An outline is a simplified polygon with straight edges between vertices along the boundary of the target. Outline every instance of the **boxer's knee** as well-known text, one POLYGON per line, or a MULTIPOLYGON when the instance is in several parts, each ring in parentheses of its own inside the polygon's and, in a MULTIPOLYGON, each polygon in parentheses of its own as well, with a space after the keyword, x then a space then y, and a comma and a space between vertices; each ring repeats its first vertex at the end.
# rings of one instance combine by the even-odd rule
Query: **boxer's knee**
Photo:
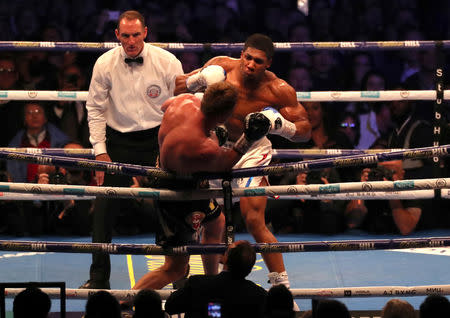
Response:
POLYGON ((257 213, 246 213, 244 219, 247 229, 250 233, 254 233, 259 232, 265 229, 266 227, 265 223, 264 216, 262 217, 257 213))

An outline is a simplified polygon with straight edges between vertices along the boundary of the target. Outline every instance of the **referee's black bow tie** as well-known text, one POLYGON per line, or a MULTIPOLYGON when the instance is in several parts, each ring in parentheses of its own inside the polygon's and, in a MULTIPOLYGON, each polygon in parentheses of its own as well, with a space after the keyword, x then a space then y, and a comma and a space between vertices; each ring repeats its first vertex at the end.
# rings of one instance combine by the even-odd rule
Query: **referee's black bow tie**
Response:
POLYGON ((143 64, 143 57, 139 56, 141 57, 133 58, 126 58, 124 59, 125 63, 129 65, 130 64, 134 62, 135 63, 139 64, 143 64))

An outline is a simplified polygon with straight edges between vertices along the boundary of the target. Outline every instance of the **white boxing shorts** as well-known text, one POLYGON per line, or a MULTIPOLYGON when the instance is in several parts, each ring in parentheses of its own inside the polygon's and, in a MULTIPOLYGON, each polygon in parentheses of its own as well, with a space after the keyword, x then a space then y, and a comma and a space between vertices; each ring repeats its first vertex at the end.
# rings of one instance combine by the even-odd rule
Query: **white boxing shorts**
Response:
MULTIPOLYGON (((272 145, 267 137, 263 137, 252 145, 252 146, 241 158, 234 166, 233 169, 256 167, 263 166, 268 166, 272 158, 272 145)), ((233 179, 231 184, 232 188, 238 188, 255 187, 259 186, 264 178, 269 185, 267 176, 255 176, 251 177, 233 179)), ((222 188, 222 179, 209 180, 210 188, 222 188)), ((231 148, 234 143, 232 142, 226 142, 223 147, 231 148)), ((223 199, 216 199, 219 204, 223 204, 223 199)), ((233 198, 233 202, 239 201, 239 198, 233 198)))

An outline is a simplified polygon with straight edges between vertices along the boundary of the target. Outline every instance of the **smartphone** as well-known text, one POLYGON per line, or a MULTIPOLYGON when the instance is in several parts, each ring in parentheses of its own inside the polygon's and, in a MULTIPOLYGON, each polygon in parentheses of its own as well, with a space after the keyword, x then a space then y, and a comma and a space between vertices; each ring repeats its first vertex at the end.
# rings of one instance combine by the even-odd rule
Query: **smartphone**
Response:
POLYGON ((208 303, 208 317, 212 317, 217 318, 221 317, 221 304, 216 302, 212 302, 208 303))
POLYGON ((117 21, 119 17, 119 11, 113 11, 109 10, 108 13, 108 20, 111 21, 117 21))

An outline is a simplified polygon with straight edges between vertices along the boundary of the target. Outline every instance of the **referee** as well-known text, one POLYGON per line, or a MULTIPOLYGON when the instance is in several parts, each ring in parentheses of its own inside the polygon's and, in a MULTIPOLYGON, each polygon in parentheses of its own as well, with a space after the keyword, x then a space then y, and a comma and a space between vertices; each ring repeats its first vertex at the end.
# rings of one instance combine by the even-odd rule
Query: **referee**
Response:
MULTIPOLYGON (((95 151, 96 160, 128 163, 142 165, 154 165, 158 152, 158 132, 163 114, 161 106, 165 100, 174 94, 176 77, 183 74, 181 63, 173 54, 144 42, 148 31, 143 17, 138 11, 126 11, 120 15, 115 33, 121 45, 101 55, 95 63, 86 104, 91 142, 95 151)), ((95 202, 93 218, 93 226, 92 243, 110 243, 112 238, 112 230, 117 213, 122 208, 127 209, 127 200, 98 198, 95 202)), ((92 289, 110 289, 110 259, 108 254, 94 252, 90 272, 90 279, 79 288, 92 289)), ((131 177, 118 175, 106 175, 101 171, 96 171, 97 185, 129 187, 131 183, 131 177)))

